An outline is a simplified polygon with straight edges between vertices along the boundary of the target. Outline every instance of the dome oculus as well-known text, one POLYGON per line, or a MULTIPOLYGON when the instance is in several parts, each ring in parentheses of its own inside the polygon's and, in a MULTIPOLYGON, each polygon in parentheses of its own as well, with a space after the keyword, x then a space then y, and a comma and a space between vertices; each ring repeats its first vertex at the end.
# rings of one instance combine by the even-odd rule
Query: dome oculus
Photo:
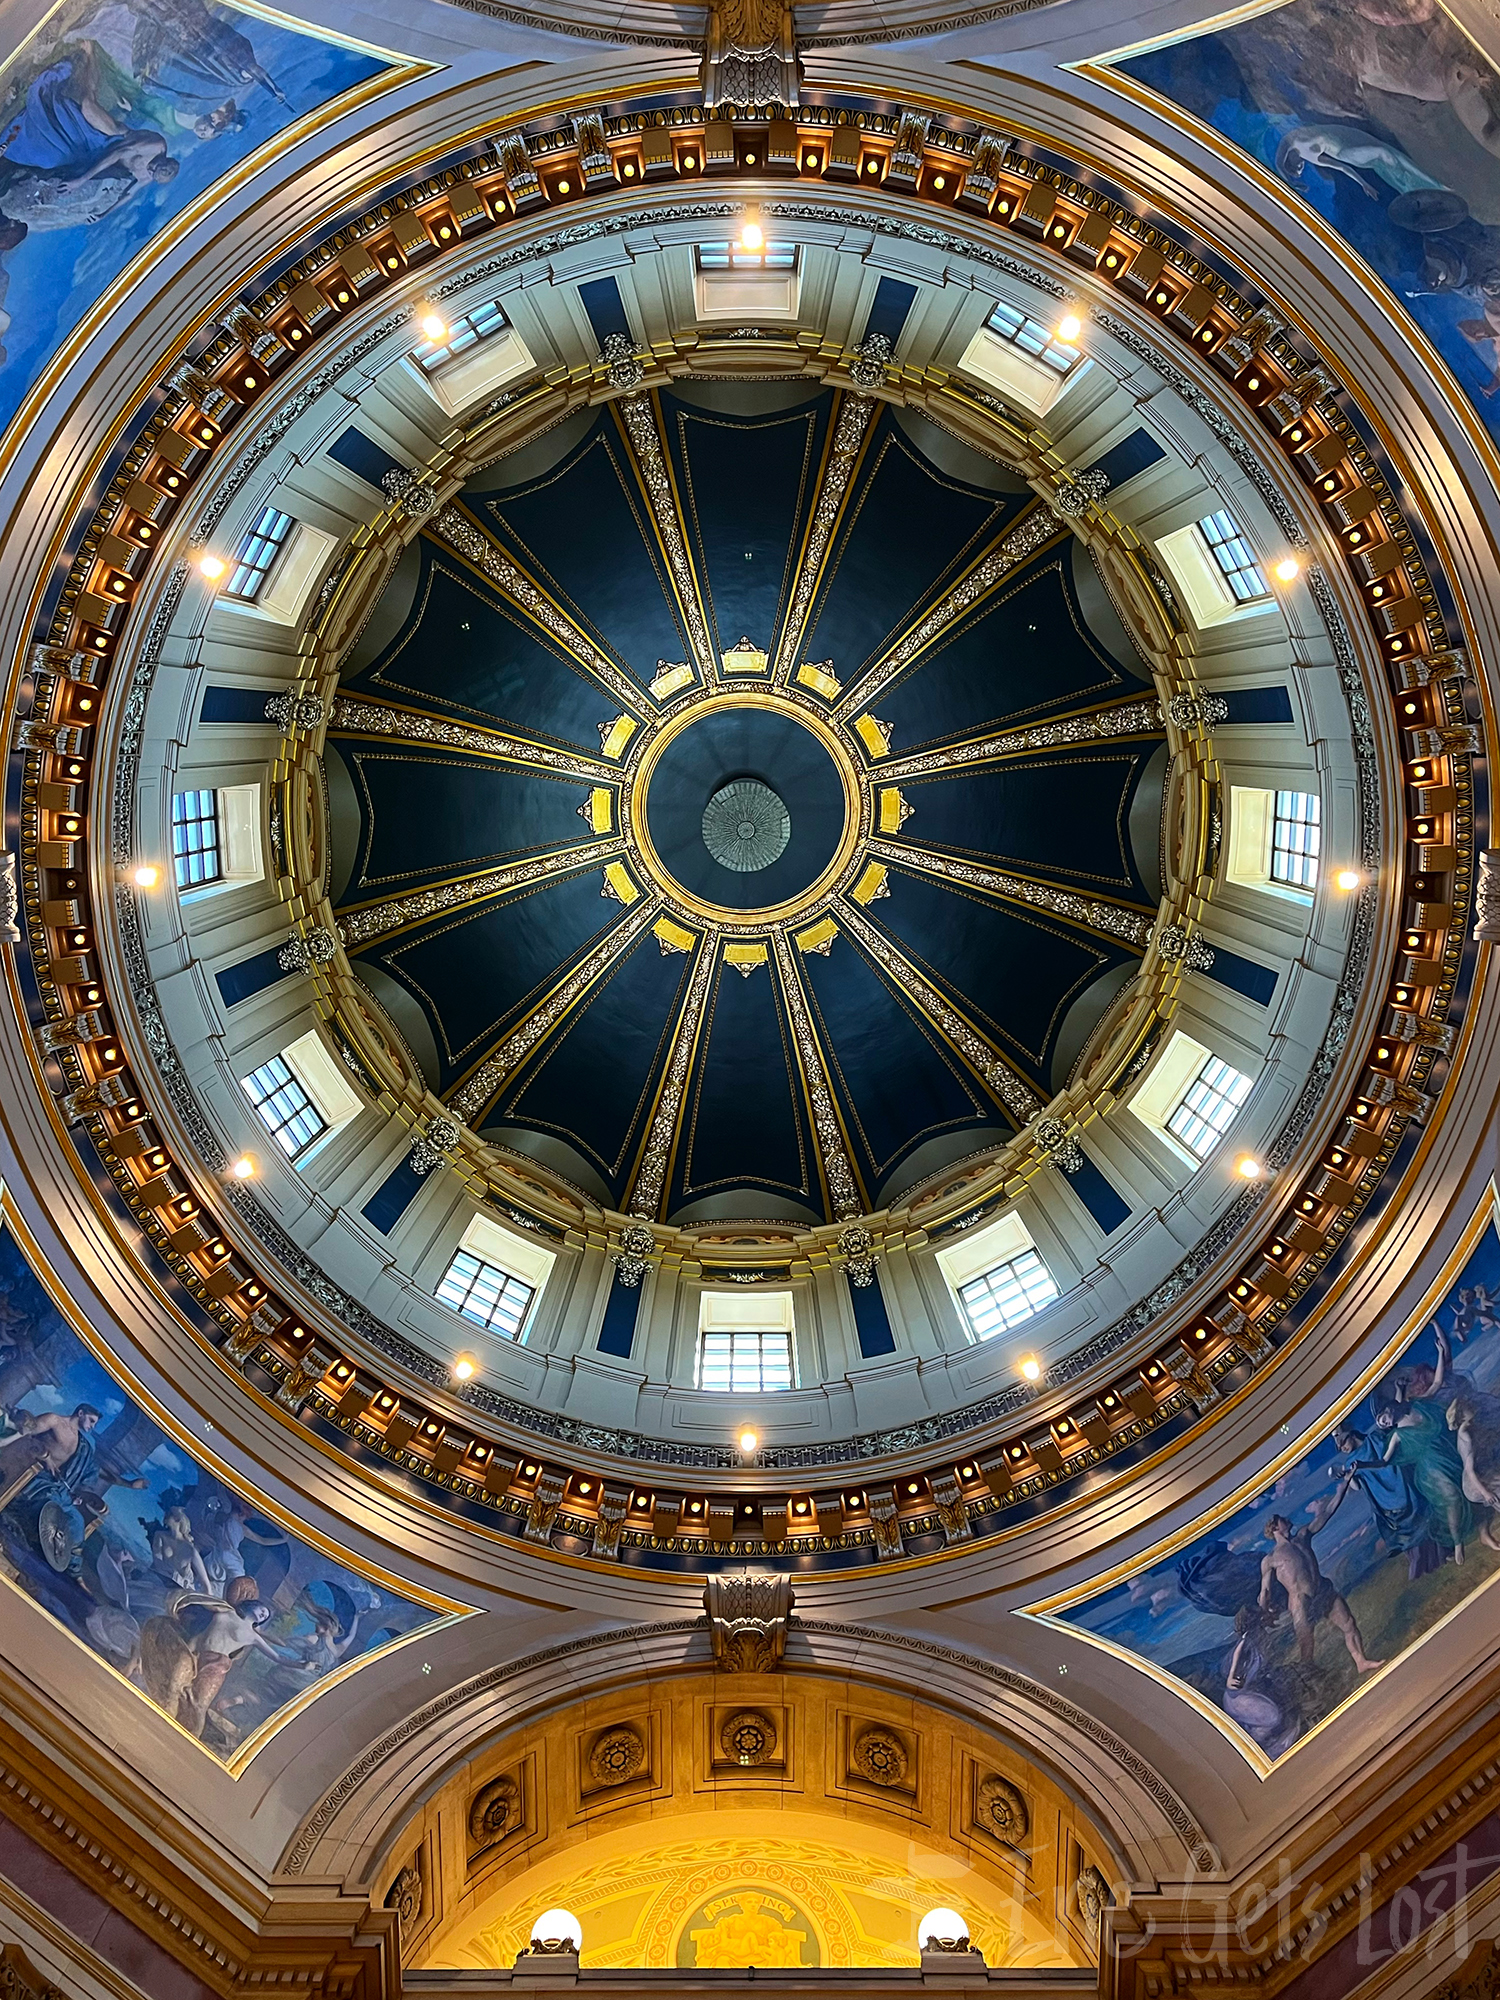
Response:
POLYGON ((703 841, 714 860, 724 867, 740 873, 759 872, 774 863, 784 853, 791 836, 791 819, 784 802, 770 786, 756 779, 741 779, 726 784, 714 793, 704 810, 702 820, 703 841))

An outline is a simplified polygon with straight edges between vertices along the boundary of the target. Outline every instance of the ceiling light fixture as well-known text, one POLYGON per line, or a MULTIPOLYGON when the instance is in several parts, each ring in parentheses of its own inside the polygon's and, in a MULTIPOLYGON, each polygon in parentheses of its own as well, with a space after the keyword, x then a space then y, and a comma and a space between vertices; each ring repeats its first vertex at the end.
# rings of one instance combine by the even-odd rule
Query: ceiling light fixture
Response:
POLYGON ((1034 1355, 1028 1355, 1020 1362, 1020 1371, 1025 1380, 1031 1383, 1037 1382, 1040 1378, 1042 1372, 1040 1363, 1034 1355))
POLYGON ((206 554, 199 558, 198 566, 201 574, 210 581, 216 581, 224 574, 226 565, 222 559, 211 554, 206 554))
POLYGON ((463 1355, 456 1358, 452 1366, 452 1373, 455 1379, 461 1382, 465 1382, 472 1378, 476 1371, 476 1363, 469 1356, 463 1355))
POLYGON ((255 1178, 257 1170, 257 1163, 253 1156, 243 1155, 235 1160, 230 1169, 231 1177, 242 1182, 255 1178))
POLYGON ((1061 341, 1071 344, 1078 339, 1082 331, 1082 321, 1076 313, 1068 312, 1060 320, 1056 330, 1057 336, 1061 341))
POLYGON ((1335 877, 1335 883, 1338 889, 1346 893, 1354 892, 1362 885, 1363 877, 1357 869, 1345 868, 1338 871, 1335 877))
POLYGON ((1262 1162, 1252 1155, 1245 1154, 1235 1162, 1235 1171, 1242 1178, 1252 1182, 1262 1178, 1266 1170, 1262 1162))
POLYGON ((158 869, 151 865, 142 865, 133 871, 132 879, 135 886, 143 890, 154 889, 158 884, 160 878, 158 869))
POLYGON ((759 217, 759 208, 749 208, 744 213, 738 240, 740 248, 751 253, 758 253, 763 249, 765 240, 759 217))
POLYGON ((758 1434, 752 1429, 747 1428, 740 1433, 738 1443, 741 1453, 747 1456, 753 1455, 758 1448, 758 1434))
POLYGON ((1277 580, 1284 584, 1292 584, 1301 573, 1302 564, 1296 557, 1286 556, 1274 566, 1274 574, 1277 580))
POLYGON ((428 311, 419 319, 420 328, 425 338, 434 342, 443 342, 447 337, 449 329, 442 317, 434 311, 428 311))

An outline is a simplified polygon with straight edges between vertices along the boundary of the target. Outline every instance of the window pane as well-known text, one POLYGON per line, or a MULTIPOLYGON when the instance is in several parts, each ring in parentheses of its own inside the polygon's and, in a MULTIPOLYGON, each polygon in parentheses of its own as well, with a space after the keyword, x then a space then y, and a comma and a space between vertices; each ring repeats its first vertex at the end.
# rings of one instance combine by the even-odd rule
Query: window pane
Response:
POLYGON ((698 244, 696 254, 698 271, 719 272, 734 270, 761 270, 794 271, 797 263, 797 245, 786 241, 766 241, 760 251, 747 251, 737 242, 724 242, 698 244))
POLYGON ((266 579, 294 524, 290 516, 272 506, 266 506, 251 529, 242 537, 235 556, 235 567, 225 591, 227 595, 246 601, 253 601, 258 597, 266 579))
POLYGON ((1061 374, 1067 374, 1081 357, 1081 350, 1057 338, 1047 326, 1007 304, 997 303, 987 324, 993 333, 1061 374))
POLYGON ((446 339, 439 341, 424 339, 412 350, 414 360, 427 374, 437 372, 467 351, 505 330, 509 322, 498 301, 489 301, 450 323, 446 339))
POLYGON ((1319 795, 1279 790, 1276 794, 1271 869, 1272 879, 1311 891, 1317 884, 1321 835, 1319 795))
POLYGON ((1028 1248, 1009 1260, 963 1284, 959 1293, 970 1328, 977 1340, 985 1340, 1031 1318, 1060 1296, 1054 1281, 1036 1251, 1028 1248))
POLYGON ((1270 596, 1269 589, 1256 557, 1237 521, 1227 510, 1219 510, 1198 522, 1200 533, 1237 602, 1246 603, 1270 596))
POLYGON ((1200 1159, 1207 1158, 1228 1128, 1251 1090, 1251 1079, 1214 1056, 1208 1056, 1167 1122, 1167 1128, 1200 1159))
POLYGON ((697 1386, 704 1391, 742 1394, 786 1390, 792 1387, 791 1338, 787 1332, 725 1331, 706 1330, 700 1336, 697 1386))
POLYGON ((222 868, 216 792, 206 789, 174 794, 172 810, 172 848, 176 883, 179 889, 195 887, 222 878, 222 868))
POLYGON ((458 1250, 436 1291, 437 1300, 484 1328, 515 1340, 534 1296, 534 1288, 467 1250, 458 1250))
POLYGON ((328 1129, 326 1122, 282 1056, 277 1055, 242 1079, 242 1087, 257 1113, 281 1149, 294 1161, 317 1138, 328 1129))

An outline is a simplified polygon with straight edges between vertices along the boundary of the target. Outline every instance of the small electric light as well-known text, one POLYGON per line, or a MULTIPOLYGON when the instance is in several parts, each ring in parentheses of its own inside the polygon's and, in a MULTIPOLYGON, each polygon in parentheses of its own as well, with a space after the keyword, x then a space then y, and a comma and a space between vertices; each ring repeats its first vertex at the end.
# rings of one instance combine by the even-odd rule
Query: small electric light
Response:
POLYGON ((1351 868, 1346 868, 1338 871, 1335 877, 1335 882, 1338 889, 1346 893, 1352 892, 1361 886, 1362 877, 1359 871, 1351 868))
POLYGON ((134 869, 132 879, 135 886, 143 890, 150 890, 157 886, 159 879, 159 871, 155 866, 144 865, 134 869))
POLYGON ((467 1356, 459 1356, 452 1365, 453 1378, 460 1382, 465 1382, 471 1379, 476 1371, 475 1362, 467 1356))
POLYGON ((1235 1169, 1238 1175, 1248 1181, 1255 1181, 1262 1177, 1265 1170, 1261 1162, 1253 1156, 1245 1155, 1237 1160, 1235 1169))
POLYGON ((1062 341, 1069 343, 1076 341, 1082 332, 1082 323, 1078 315, 1070 312, 1064 315, 1057 325, 1057 337, 1062 341))
POLYGON ((765 239, 759 220, 758 210, 747 210, 740 230, 739 239, 740 247, 748 252, 757 253, 763 249, 765 239))
POLYGON ((532 1950, 577 1952, 581 1950, 581 1926, 576 1916, 561 1907, 544 1911, 534 1922, 531 1931, 532 1950))
POLYGON ((226 564, 222 559, 211 554, 206 554, 199 559, 198 566, 201 574, 209 581, 217 581, 225 572, 226 564))
POLYGON ((232 1178, 243 1182, 254 1178, 257 1171, 257 1164, 252 1155, 242 1155, 233 1162, 230 1170, 232 1178))
POLYGON ((1301 572, 1301 563, 1294 557, 1286 556, 1275 565, 1274 574, 1279 583, 1288 584, 1294 582, 1301 572))
POLYGON ((748 1455, 754 1454, 758 1446, 758 1435, 754 1430, 746 1428, 739 1436, 738 1443, 741 1453, 748 1455))
POLYGON ((954 1951, 966 1948, 968 1943, 966 1924, 962 1916, 952 1909, 940 1907, 927 1912, 918 1926, 918 1936, 922 1950, 954 1951))
POLYGON ((1020 1367, 1020 1371, 1024 1379, 1034 1384, 1040 1379, 1042 1371, 1040 1361, 1033 1355, 1029 1355, 1022 1360, 1020 1367))
POLYGON ((423 315, 419 323, 423 335, 429 340, 436 342, 444 341, 448 333, 447 325, 440 315, 435 312, 429 312, 423 315))

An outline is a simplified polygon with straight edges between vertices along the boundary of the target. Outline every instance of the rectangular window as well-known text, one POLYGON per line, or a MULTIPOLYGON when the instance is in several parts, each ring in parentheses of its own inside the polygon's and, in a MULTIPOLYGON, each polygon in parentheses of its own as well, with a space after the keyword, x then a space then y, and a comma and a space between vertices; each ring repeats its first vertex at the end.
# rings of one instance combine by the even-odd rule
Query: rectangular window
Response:
POLYGON ((1049 328, 1010 305, 997 303, 987 323, 989 330, 1021 351, 1061 374, 1067 374, 1081 357, 1081 350, 1057 338, 1049 328))
POLYGON ((435 373, 479 344, 505 331, 510 323, 498 301, 491 301, 450 322, 446 338, 440 341, 424 339, 412 350, 413 359, 427 374, 435 373))
POLYGON ((1254 553, 1236 519, 1227 510, 1220 510, 1198 521, 1198 530, 1238 604, 1244 604, 1267 598, 1271 593, 1254 553))
POLYGON ((435 1293, 439 1302, 493 1333, 516 1340, 535 1294, 534 1288, 468 1250, 458 1249, 435 1293))
POLYGON ((969 1326, 976 1339, 982 1341, 1032 1318, 1060 1296, 1056 1285, 1035 1249, 1029 1249, 975 1277, 959 1287, 959 1295, 969 1326))
POLYGON ((789 1390, 792 1386, 791 1336, 788 1332, 743 1330, 725 1331, 705 1330, 700 1336, 697 1377, 698 1389, 713 1392, 751 1393, 789 1390))
POLYGON ((172 847, 176 885, 180 889, 192 888, 220 880, 223 873, 217 795, 211 788, 174 794, 172 806, 172 847))
POLYGON ((1310 891, 1317 886, 1321 836, 1320 796, 1303 792, 1278 790, 1276 794, 1270 871, 1272 880, 1310 891))
POLYGON ((1201 1160, 1207 1158, 1229 1127, 1251 1090, 1251 1080, 1214 1055, 1207 1056, 1167 1121, 1167 1129, 1201 1160))
POLYGON ((244 602, 256 601, 295 524, 290 516, 269 504, 262 511, 254 525, 242 538, 235 554, 233 571, 225 594, 244 602))
POLYGON ((696 251, 697 269, 701 272, 721 272, 759 270, 787 272, 795 271, 797 264, 797 246, 792 242, 767 240, 759 251, 751 251, 732 241, 698 244, 696 251))
POLYGON ((289 1159, 295 1160, 329 1128, 324 1117, 282 1055, 276 1055, 242 1080, 242 1088, 264 1125, 289 1159))

